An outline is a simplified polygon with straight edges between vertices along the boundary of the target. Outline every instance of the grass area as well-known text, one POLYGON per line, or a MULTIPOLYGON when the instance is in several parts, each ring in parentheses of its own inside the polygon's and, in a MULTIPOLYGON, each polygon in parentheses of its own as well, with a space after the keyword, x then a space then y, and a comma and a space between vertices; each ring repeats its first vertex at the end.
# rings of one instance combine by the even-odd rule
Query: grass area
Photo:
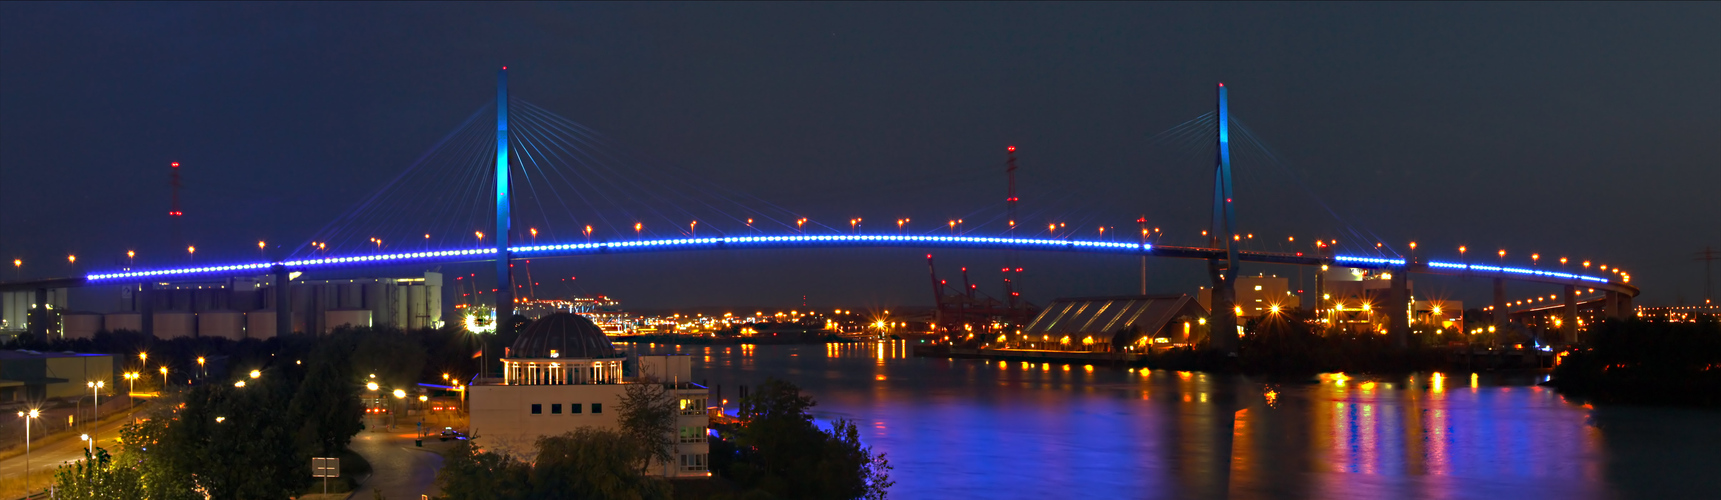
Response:
POLYGON ((23 476, 13 476, 0 478, 0 498, 9 500, 23 498, 32 492, 38 492, 45 491, 53 481, 53 473, 44 471, 37 471, 27 484, 23 476))

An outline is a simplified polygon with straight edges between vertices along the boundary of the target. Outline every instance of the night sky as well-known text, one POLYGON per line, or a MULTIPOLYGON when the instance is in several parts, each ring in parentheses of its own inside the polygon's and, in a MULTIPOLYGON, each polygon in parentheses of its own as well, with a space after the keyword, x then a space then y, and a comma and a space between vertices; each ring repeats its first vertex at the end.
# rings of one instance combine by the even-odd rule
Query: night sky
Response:
MULTIPOLYGON (((183 162, 184 240, 197 245, 199 262, 256 260, 258 239, 290 249, 377 189, 493 97, 495 69, 507 65, 513 94, 602 132, 635 151, 838 227, 862 216, 878 231, 900 216, 934 225, 1002 199, 1004 145, 1020 147, 1022 207, 1052 199, 1087 198, 1081 222, 1130 229, 1144 213, 1172 244, 1198 244, 1210 201, 1211 163, 1145 147, 1150 137, 1211 110, 1215 81, 1231 87, 1233 114, 1278 153, 1283 165, 1236 164, 1239 223, 1267 251, 1294 235, 1304 242, 1344 225, 1365 229, 1393 248, 1417 240, 1419 255, 1455 258, 1460 244, 1489 258, 1501 247, 1520 265, 1539 252, 1546 267, 1562 256, 1624 267, 1652 305, 1701 302, 1704 279, 1696 251, 1721 244, 1721 3, 1632 4, 658 4, 144 4, 0 2, 0 258, 0 282, 108 270, 130 249, 145 263, 184 263, 169 237, 168 162, 183 162)), ((759 306, 867 307, 930 306, 923 250, 889 249, 640 254, 533 262, 541 294, 604 293, 634 307, 759 306)), ((1135 293, 1138 273, 1134 258, 1024 253, 1026 296, 1041 305, 1056 296, 1135 293)), ((1152 290, 1191 293, 1204 282, 1199 261, 1153 260, 1152 290)), ((970 265, 982 289, 996 294, 1000 253, 937 251, 941 274, 970 265)), ((1486 282, 1423 277, 1418 293, 1484 303, 1486 282)), ((444 268, 445 272, 482 274, 482 265, 444 268)), ((1555 290, 1519 285, 1513 297, 1555 290)), ((1255 267, 1245 271, 1291 274, 1292 268, 1255 267)))

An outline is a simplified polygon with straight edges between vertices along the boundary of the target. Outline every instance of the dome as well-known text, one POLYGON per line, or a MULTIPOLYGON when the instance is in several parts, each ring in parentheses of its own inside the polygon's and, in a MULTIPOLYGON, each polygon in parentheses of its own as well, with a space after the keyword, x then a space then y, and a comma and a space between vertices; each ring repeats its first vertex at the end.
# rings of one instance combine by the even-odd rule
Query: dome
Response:
POLYGON ((617 353, 610 340, 601 329, 586 317, 569 313, 556 313, 531 322, 518 337, 510 349, 510 358, 599 358, 616 357, 617 353))

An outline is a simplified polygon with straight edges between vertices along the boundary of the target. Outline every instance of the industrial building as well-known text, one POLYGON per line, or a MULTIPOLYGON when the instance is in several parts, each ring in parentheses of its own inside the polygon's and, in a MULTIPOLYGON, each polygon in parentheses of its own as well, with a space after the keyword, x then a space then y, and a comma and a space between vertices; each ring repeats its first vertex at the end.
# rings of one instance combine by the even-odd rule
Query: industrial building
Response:
MULTIPOLYGON (((1255 277, 1243 276, 1237 277, 1235 308, 1234 313, 1243 318, 1255 318, 1271 314, 1277 311, 1288 311, 1301 307, 1301 299, 1289 286, 1289 279, 1272 275, 1260 275, 1255 277)), ((1200 287, 1198 298, 1201 307, 1211 310, 1212 301, 1212 288, 1200 287)))
POLYGON ((632 359, 616 349, 601 329, 586 317, 569 313, 553 313, 529 324, 502 358, 503 378, 475 378, 467 388, 471 438, 478 446, 507 453, 525 453, 539 437, 562 434, 586 426, 618 430, 620 402, 630 384, 664 384, 679 413, 671 461, 654 464, 647 472, 667 477, 709 477, 707 388, 691 382, 691 357, 684 355, 644 355, 632 359), (625 371, 630 364, 636 367, 631 377, 625 371))
MULTIPOLYGON (((243 277, 209 281, 175 281, 123 286, 116 296, 78 301, 68 299, 67 288, 0 293, 0 334, 13 335, 30 330, 31 321, 45 321, 50 338, 80 339, 93 337, 96 332, 126 330, 150 333, 157 338, 204 337, 268 339, 276 336, 275 289, 269 277, 243 277), (47 314, 33 313, 37 307, 46 308, 47 314), (104 308, 111 312, 89 311, 104 308)), ((364 278, 294 281, 290 297, 293 331, 323 334, 342 326, 368 326, 410 329, 436 328, 443 325, 444 286, 441 273, 427 272, 420 276, 391 278, 364 278)))
POLYGON ((109 354, 96 354, 41 352, 25 350, 0 351, 0 403, 22 402, 89 395, 90 391, 85 384, 91 381, 104 381, 112 384, 115 364, 114 356, 109 354))
POLYGON ((1146 352, 1150 347, 1172 344, 1187 345, 1198 341, 1205 336, 1208 311, 1187 294, 1105 297, 1063 298, 1054 300, 1018 334, 1001 334, 988 348, 1007 350, 1041 350, 1113 353, 1146 352))

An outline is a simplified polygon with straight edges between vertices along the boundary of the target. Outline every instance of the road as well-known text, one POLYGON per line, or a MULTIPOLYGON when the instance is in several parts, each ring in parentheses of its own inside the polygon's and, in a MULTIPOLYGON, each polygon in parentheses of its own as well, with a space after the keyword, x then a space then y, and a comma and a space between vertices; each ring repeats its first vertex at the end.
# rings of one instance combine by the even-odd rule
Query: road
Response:
MULTIPOLYGON (((0 477, 10 478, 23 476, 27 460, 34 477, 47 477, 52 475, 57 467, 65 463, 83 459, 87 442, 73 435, 69 438, 46 444, 35 443, 27 456, 21 455, 0 461, 0 477)), ((109 417, 99 429, 97 446, 109 449, 115 449, 114 441, 119 435, 120 427, 118 423, 121 419, 109 417)), ((32 436, 41 440, 44 436, 32 436)))
POLYGON ((436 494, 433 484, 437 470, 442 466, 443 458, 439 453, 448 450, 453 442, 443 442, 432 436, 426 439, 424 448, 416 447, 414 443, 416 434, 413 426, 403 426, 391 432, 381 428, 359 432, 353 439, 349 448, 362 456, 371 464, 373 471, 370 477, 365 479, 351 498, 364 499, 371 498, 372 490, 380 490, 384 497, 391 500, 416 500, 425 494, 436 494))

